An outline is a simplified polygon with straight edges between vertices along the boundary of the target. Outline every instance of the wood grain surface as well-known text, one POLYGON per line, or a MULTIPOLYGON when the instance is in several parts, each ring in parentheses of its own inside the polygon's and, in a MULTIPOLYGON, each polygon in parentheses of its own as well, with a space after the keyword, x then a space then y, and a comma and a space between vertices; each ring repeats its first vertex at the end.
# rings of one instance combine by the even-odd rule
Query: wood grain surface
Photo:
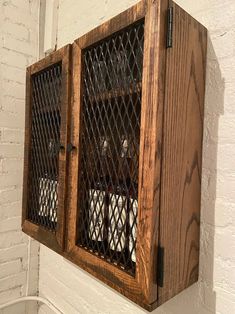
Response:
POLYGON ((104 38, 108 37, 114 33, 137 21, 141 19, 145 16, 148 6, 150 2, 156 2, 151 0, 141 0, 140 2, 106 22, 76 40, 77 44, 83 49, 90 46, 104 38))
POLYGON ((166 24, 168 1, 150 1, 145 21, 145 35, 144 58, 142 90, 141 127, 140 141, 139 180, 139 198, 138 202, 139 206, 138 219, 137 242, 137 279, 145 296, 145 300, 149 305, 157 299, 157 259, 160 196, 161 150, 163 109, 164 99, 165 77, 166 39, 166 24))
POLYGON ((167 58, 164 121, 163 126, 163 136, 161 198, 159 243, 165 250, 164 263, 164 288, 159 288, 158 305, 163 303, 196 281, 198 277, 199 251, 200 217, 201 185, 202 148, 204 105, 207 34, 206 29, 174 3, 169 1, 174 10, 173 25, 173 48, 167 50, 167 58))

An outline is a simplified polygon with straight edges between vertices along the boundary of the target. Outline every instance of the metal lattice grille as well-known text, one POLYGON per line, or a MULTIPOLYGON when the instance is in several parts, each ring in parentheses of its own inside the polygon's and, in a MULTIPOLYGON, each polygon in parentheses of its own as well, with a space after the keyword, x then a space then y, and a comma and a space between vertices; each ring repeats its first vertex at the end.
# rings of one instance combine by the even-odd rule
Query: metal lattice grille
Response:
POLYGON ((33 75, 31 84, 32 92, 32 113, 31 136, 29 175, 28 213, 28 219, 34 223, 44 227, 55 232, 57 221, 58 195, 58 179, 59 161, 60 139, 60 121, 61 93, 62 67, 61 62, 45 69, 38 73, 33 75))
POLYGON ((78 232, 77 244, 97 255, 131 273, 135 274, 136 250, 136 236, 138 205, 138 182, 140 127, 142 67, 143 58, 144 24, 142 20, 137 24, 131 26, 98 43, 94 46, 83 51, 83 100, 80 157, 79 202, 78 207, 79 211, 78 232))

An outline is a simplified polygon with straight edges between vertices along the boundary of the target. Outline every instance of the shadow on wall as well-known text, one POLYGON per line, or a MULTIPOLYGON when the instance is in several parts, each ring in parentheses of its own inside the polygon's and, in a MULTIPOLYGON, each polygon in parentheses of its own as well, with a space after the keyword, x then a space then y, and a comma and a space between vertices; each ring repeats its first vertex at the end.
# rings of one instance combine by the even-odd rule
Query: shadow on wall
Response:
POLYGON ((195 284, 153 312, 153 314, 207 314, 216 313, 216 294, 213 290, 214 256, 215 220, 216 187, 217 175, 217 143, 218 135, 219 117, 224 113, 224 80, 221 76, 220 67, 210 38, 208 38, 207 69, 206 89, 205 108, 204 126, 202 183, 201 234, 200 263, 200 269, 199 282, 195 284))

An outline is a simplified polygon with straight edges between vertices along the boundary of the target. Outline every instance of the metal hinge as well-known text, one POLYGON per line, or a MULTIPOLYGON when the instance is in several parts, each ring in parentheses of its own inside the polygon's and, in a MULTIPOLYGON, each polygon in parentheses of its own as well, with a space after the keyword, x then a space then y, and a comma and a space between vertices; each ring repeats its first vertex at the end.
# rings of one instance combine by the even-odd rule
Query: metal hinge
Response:
POLYGON ((167 48, 172 48, 173 42, 173 7, 169 7, 167 11, 167 48))
POLYGON ((158 247, 158 251, 157 266, 157 282, 158 286, 163 287, 164 277, 164 248, 162 247, 158 247))

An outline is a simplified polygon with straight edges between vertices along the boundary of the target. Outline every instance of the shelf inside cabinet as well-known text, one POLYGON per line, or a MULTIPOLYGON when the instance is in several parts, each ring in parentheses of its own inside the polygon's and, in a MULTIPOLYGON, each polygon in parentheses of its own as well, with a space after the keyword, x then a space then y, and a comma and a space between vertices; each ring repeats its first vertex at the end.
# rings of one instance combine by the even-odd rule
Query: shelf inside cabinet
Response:
POLYGON ((133 95, 141 92, 142 84, 142 82, 138 82, 138 83, 130 85, 128 88, 118 88, 110 90, 109 90, 99 93, 91 95, 93 96, 87 95, 86 96, 91 103, 103 101, 110 100, 114 98, 123 97, 133 95))

